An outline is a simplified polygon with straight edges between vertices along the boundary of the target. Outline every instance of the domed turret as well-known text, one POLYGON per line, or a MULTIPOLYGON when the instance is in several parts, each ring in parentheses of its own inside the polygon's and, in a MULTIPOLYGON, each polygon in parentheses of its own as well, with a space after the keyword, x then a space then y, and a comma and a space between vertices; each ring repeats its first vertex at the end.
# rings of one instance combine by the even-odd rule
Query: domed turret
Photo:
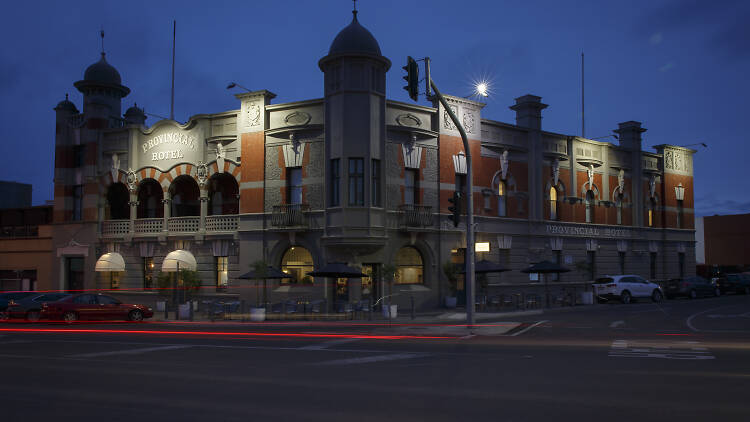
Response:
POLYGON ((143 109, 137 107, 137 104, 133 104, 135 105, 126 110, 124 117, 126 124, 141 125, 145 125, 145 121, 147 117, 143 109))
POLYGON ((109 122, 111 118, 118 118, 121 114, 121 99, 129 94, 130 89, 122 85, 120 73, 111 65, 106 60, 104 52, 101 52, 101 59, 97 62, 91 65, 85 70, 83 79, 74 83, 74 85, 84 96, 83 111, 87 119, 95 118, 109 122))
POLYGON ((77 114, 78 110, 73 102, 69 101, 67 93, 64 100, 59 102, 54 109, 55 111, 60 112, 72 114, 77 114))
POLYGON ((351 23, 340 31, 334 39, 329 49, 328 55, 322 58, 319 62, 319 66, 321 70, 325 71, 324 67, 329 62, 343 56, 365 56, 375 58, 382 62, 385 66, 386 72, 390 67, 391 63, 388 59, 382 56, 380 47, 378 42, 371 32, 360 24, 357 17, 357 11, 354 9, 351 23))

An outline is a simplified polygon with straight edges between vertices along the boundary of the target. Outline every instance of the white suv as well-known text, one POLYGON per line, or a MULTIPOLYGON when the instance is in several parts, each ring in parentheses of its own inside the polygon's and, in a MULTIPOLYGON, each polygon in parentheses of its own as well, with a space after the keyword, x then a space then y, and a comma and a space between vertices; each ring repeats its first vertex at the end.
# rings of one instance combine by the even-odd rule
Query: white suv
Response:
POLYGON ((606 276, 598 279, 593 283, 594 293, 600 302, 611 299, 618 299, 625 304, 631 303, 634 298, 650 298, 655 302, 661 302, 664 296, 660 286, 645 279, 637 275, 617 275, 613 276, 606 276))

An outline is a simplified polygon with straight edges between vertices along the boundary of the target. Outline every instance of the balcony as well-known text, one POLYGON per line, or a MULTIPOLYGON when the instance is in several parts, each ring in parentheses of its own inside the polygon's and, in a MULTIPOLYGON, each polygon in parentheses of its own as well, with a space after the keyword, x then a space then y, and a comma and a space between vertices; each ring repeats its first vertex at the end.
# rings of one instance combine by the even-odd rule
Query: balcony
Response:
POLYGON ((309 226, 308 213, 310 209, 309 204, 285 204, 273 206, 271 221, 271 226, 282 228, 306 228, 309 226))
POLYGON ((143 234, 160 234, 163 230, 163 218, 144 218, 142 219, 136 219, 134 226, 134 232, 136 235, 143 234))
POLYGON ((170 233, 193 233, 198 231, 200 226, 200 216, 185 216, 183 217, 174 217, 168 218, 168 229, 170 233))
POLYGON ((101 237, 122 237, 130 233, 130 220, 124 220, 108 220, 102 221, 101 226, 101 237))
POLYGON ((399 226, 402 228, 425 228, 433 226, 433 215, 431 210, 432 206, 414 205, 401 205, 399 208, 400 213, 399 218, 399 226))
POLYGON ((237 231, 239 219, 238 215, 214 215, 212 216, 207 216, 205 222, 205 228, 207 232, 232 232, 237 231))

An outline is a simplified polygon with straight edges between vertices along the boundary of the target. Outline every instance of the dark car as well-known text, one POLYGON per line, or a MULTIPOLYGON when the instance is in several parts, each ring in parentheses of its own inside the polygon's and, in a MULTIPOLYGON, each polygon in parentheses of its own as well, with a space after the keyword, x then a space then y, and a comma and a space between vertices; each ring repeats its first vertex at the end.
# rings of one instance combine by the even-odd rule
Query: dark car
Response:
POLYGON ((42 307, 44 303, 57 301, 71 295, 67 293, 37 293, 25 297, 15 301, 7 307, 7 313, 9 318, 24 318, 29 321, 35 321, 39 320, 42 307))
POLYGON ((109 295, 83 293, 64 298, 55 302, 44 303, 40 315, 42 319, 61 320, 70 323, 80 320, 125 320, 137 322, 153 316, 153 310, 146 306, 134 304, 125 304, 109 295))
POLYGON ((39 294, 32 291, 25 291, 23 292, 16 292, 0 293, 0 320, 4 320, 8 319, 8 315, 7 310, 8 306, 15 303, 15 301, 23 299, 32 295, 39 294))
POLYGON ((721 277, 717 280, 717 284, 722 293, 732 292, 740 294, 750 294, 750 275, 746 274, 728 274, 723 277, 721 277))
POLYGON ((680 296, 684 296, 693 299, 700 297, 708 297, 719 296, 721 293, 720 289, 712 282, 700 276, 695 276, 679 279, 671 279, 667 281, 665 291, 667 298, 672 298, 680 296))

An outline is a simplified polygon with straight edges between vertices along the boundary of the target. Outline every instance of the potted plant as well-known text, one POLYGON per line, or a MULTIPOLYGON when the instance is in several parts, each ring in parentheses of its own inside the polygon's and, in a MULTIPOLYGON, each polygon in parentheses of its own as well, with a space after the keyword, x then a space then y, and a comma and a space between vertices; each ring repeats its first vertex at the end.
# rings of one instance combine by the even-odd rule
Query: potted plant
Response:
POLYGON ((443 266, 443 271, 445 275, 449 282, 450 295, 445 297, 445 306, 448 308, 455 308, 457 304, 457 292, 458 270, 457 266, 453 263, 449 261, 446 261, 443 266))

